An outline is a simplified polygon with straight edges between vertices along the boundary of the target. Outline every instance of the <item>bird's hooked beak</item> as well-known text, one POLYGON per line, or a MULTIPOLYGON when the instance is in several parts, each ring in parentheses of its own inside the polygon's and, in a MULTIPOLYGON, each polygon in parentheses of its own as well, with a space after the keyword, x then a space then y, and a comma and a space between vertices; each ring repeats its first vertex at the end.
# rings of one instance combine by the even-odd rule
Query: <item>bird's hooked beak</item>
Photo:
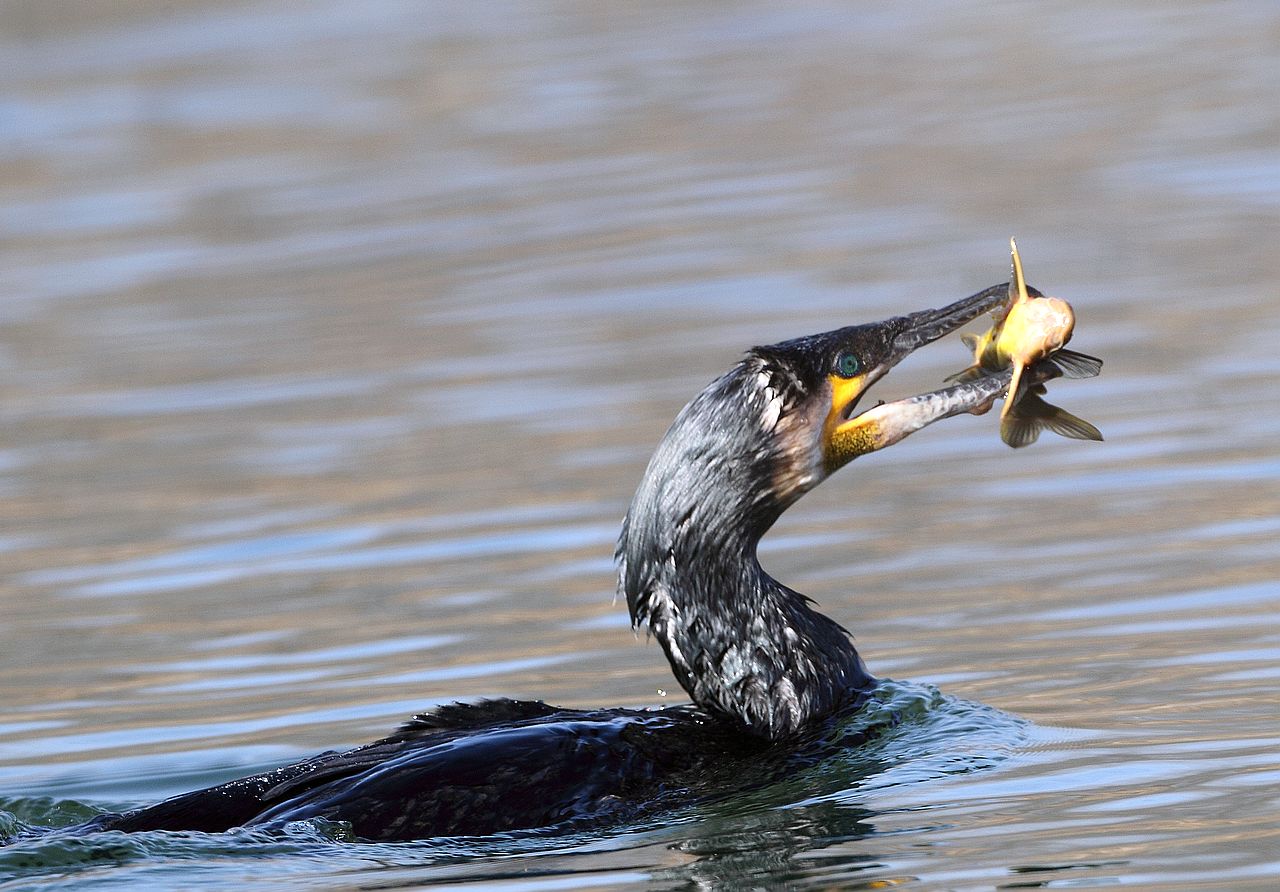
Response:
POLYGON ((924 310, 886 321, 885 325, 899 325, 901 330, 894 340, 894 354, 887 367, 895 365, 915 350, 953 332, 979 316, 996 308, 1007 300, 1009 286, 997 285, 939 309, 924 310))
POLYGON ((979 408, 1000 392, 1009 379, 1007 374, 970 381, 941 390, 879 405, 860 413, 855 412, 858 401, 868 388, 914 351, 956 330, 979 316, 1000 306, 1008 299, 1008 286, 1002 283, 942 308, 920 311, 879 323, 892 333, 889 355, 879 364, 852 378, 830 377, 832 402, 824 433, 824 452, 826 469, 829 474, 857 456, 889 446, 936 420, 979 408))

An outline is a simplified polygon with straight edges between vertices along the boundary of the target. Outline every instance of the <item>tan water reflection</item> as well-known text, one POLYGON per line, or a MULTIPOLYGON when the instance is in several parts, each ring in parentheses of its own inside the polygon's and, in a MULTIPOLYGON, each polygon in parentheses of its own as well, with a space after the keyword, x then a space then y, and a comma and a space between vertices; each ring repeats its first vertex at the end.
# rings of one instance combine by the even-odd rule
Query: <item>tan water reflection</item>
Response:
MULTIPOLYGON (((943 302, 1003 279, 1007 236, 1017 234, 1036 285, 1074 300, 1080 320, 1075 346, 1107 358, 1103 378, 1061 388, 1062 403, 1103 429, 1105 445, 1047 442, 1017 454, 1003 448, 990 418, 959 418, 850 468, 804 501, 770 537, 768 566, 851 627, 876 673, 928 681, 1052 728, 1009 769, 852 802, 875 813, 875 845, 854 836, 827 849, 836 878, 869 851, 884 866, 859 877, 917 875, 942 885, 1081 879, 1264 885, 1275 881, 1280 586, 1277 362, 1280 21, 1270 3, 1047 5, 1028 11, 956 6, 909 14, 840 4, 317 4, 126 4, 114 9, 18 1, 0 9, 0 53, 11 63, 0 96, 0 557, 0 793, 144 799, 238 767, 372 737, 415 709, 446 699, 512 694, 571 704, 654 704, 673 683, 657 648, 634 638, 612 597, 611 538, 649 452, 678 407, 746 346, 943 302)), ((634 851, 566 863, 617 883, 700 860, 636 841, 634 851)), ((965 360, 959 343, 936 346, 885 385, 887 396, 931 386, 965 360)))

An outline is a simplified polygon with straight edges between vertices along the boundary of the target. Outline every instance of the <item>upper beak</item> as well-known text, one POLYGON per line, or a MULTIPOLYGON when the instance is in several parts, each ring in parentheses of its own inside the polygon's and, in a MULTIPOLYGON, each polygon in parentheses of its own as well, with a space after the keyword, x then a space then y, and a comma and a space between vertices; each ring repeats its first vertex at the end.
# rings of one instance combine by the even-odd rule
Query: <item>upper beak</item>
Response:
POLYGON ((1004 304, 1008 298, 1008 285, 1003 284, 994 286, 942 308, 920 311, 900 317, 895 321, 903 327, 894 340, 892 358, 889 365, 895 364, 915 350, 953 332, 979 316, 1004 304))
POLYGON ((1008 285, 996 285, 940 309, 924 310, 887 320, 882 325, 897 329, 888 357, 876 367, 870 370, 859 383, 859 393, 863 392, 914 351, 955 331, 974 319, 1006 303, 1008 296, 1008 285))

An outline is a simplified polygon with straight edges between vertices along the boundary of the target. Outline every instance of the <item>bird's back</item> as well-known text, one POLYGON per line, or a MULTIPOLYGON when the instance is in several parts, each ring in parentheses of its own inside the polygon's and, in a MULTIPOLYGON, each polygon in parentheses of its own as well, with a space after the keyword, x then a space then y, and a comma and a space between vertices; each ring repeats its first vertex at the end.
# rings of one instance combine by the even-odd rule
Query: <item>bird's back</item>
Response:
POLYGON ((238 826, 266 825, 316 818, 348 822, 357 838, 385 840, 474 835, 618 818, 628 810, 681 801, 701 767, 754 743, 729 734, 692 706, 657 710, 567 710, 532 701, 496 700, 472 704, 453 704, 414 718, 390 737, 346 752, 329 752, 276 770, 177 796, 149 807, 120 814, 102 815, 80 828, 84 830, 190 830, 218 832, 238 826))

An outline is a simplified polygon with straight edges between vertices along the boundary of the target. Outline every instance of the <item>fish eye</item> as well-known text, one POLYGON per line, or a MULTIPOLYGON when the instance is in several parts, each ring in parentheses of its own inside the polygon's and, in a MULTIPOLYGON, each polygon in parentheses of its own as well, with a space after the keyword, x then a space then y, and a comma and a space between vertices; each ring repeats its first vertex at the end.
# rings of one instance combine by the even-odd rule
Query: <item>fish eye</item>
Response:
POLYGON ((835 373, 844 378, 852 378, 859 372, 861 365, 859 358, 854 352, 846 350, 837 355, 834 365, 835 373))

